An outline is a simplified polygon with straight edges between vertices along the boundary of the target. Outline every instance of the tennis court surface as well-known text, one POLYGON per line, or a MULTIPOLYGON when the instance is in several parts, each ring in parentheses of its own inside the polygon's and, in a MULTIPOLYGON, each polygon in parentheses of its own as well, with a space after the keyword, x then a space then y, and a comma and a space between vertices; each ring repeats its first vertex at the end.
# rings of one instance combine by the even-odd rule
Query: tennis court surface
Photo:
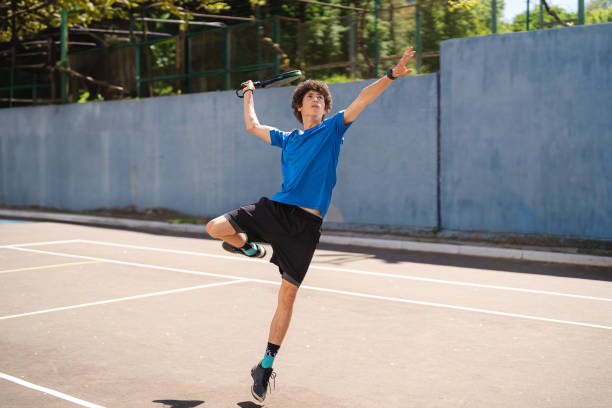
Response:
MULTIPOLYGON (((612 396, 612 281, 610 268, 577 266, 331 246, 322 245, 318 251, 296 301, 291 327, 275 361, 276 387, 265 401, 265 407, 609 407, 612 396)), ((219 241, 45 222, 0 223, 0 406, 9 407, 257 407, 250 396, 250 368, 263 356, 279 283, 277 268, 266 260, 253 260, 223 252, 219 241)))

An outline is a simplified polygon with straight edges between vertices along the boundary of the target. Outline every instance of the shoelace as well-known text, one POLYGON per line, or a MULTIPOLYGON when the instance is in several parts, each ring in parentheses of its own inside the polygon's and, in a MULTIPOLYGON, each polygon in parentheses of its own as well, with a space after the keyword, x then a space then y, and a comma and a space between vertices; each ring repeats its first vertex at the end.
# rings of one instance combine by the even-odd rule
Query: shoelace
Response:
POLYGON ((269 379, 268 379, 268 388, 270 393, 272 393, 272 387, 269 380, 270 379, 272 379, 274 382, 274 390, 275 388, 275 384, 276 372, 272 371, 272 372, 269 379))

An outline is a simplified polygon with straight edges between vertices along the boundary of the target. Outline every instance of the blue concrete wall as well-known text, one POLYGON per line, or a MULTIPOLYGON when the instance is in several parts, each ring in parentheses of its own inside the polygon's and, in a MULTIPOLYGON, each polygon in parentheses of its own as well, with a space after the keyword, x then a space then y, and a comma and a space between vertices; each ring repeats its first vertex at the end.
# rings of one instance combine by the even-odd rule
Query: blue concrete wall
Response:
MULTIPOLYGON (((329 222, 359 223, 426 228, 434 228, 437 224, 436 184, 437 172, 437 80, 435 74, 397 80, 371 105, 366 108, 346 133, 338 170, 338 182, 333 194, 332 207, 327 218, 329 222)), ((360 89, 372 81, 333 85, 330 89, 334 95, 334 111, 346 108, 359 93, 360 89)))
MULTIPOLYGON (((280 149, 271 146, 245 131, 241 101, 231 92, 217 92, 139 100, 7 109, 0 110, 1 131, 0 136, 0 203, 7 205, 32 205, 77 210, 134 205, 139 208, 164 207, 194 215, 215 216, 242 205, 256 201, 262 195, 270 196, 279 190, 281 182, 280 149)), ((345 135, 338 172, 338 182, 327 221, 338 223, 367 223, 427 227, 436 226, 436 76, 430 75, 395 81, 384 95, 366 109, 345 135)), ((257 90, 255 97, 257 113, 261 123, 289 131, 299 125, 290 108, 291 88, 257 90)), ((334 102, 333 113, 345 108, 370 81, 331 85, 334 102)))
POLYGON ((441 200, 442 226, 448 229, 557 234, 599 238, 612 238, 612 24, 596 25, 445 41, 441 48, 441 167, 442 171, 441 200))
MULTIPOLYGON (((612 24, 606 24, 445 41, 441 48, 441 221, 444 229, 551 234, 612 239, 612 24)), ((167 207, 192 215, 214 216, 278 191, 280 184, 280 151, 244 131, 242 104, 231 91, 140 100, 8 109, 0 110, 0 204, 31 205, 76 210, 133 205, 140 208, 167 207)), ((338 171, 338 179, 327 221, 366 228, 370 225, 433 228, 437 226, 437 87, 435 74, 399 79, 373 104, 366 109, 345 135, 338 171)), ((256 109, 261 122, 288 131, 298 126, 289 106, 291 88, 256 91, 256 109)), ((369 81, 331 85, 335 112, 347 107, 369 81)))

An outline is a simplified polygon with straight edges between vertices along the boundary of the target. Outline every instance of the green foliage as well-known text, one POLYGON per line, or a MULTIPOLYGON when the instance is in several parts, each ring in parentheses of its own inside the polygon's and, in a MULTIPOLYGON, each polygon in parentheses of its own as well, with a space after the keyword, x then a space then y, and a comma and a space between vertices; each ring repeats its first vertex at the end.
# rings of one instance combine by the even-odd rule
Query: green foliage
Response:
MULTIPOLYGON (((8 18, 1 20, 0 31, 0 42, 9 42, 13 37, 13 33, 20 40, 33 35, 50 27, 59 27, 62 9, 68 12, 68 25, 80 25, 87 26, 93 22, 105 19, 109 20, 116 19, 129 19, 130 11, 136 11, 139 7, 150 4, 150 0, 57 0, 53 1, 33 0, 18 0, 16 4, 17 8, 14 15, 11 0, 0 0, 0 10, 8 18), (12 26, 13 14, 15 18, 16 26, 12 26)), ((226 9, 230 6, 220 1, 214 0, 157 0, 155 4, 159 10, 166 11, 168 16, 172 15, 184 18, 190 18, 191 12, 202 9, 207 12, 218 12, 226 9)))
POLYGON ((169 223, 176 224, 205 224, 204 220, 200 220, 192 218, 176 218, 172 219, 167 219, 168 224, 169 223))
MULTIPOLYGON (((540 26, 539 17, 539 6, 535 6, 530 12, 530 30, 535 30, 543 28, 547 28, 559 25, 555 18, 549 14, 543 8, 543 27, 540 26)), ((522 31, 526 31, 526 24, 527 14, 526 11, 515 17, 512 23, 511 30, 515 32, 522 31)), ((549 7, 558 15, 561 20, 573 22, 577 19, 576 13, 567 12, 567 11, 560 7, 554 6, 549 7)))
POLYGON ((603 9, 595 8, 586 12, 585 15, 585 24, 597 24, 601 23, 612 22, 612 5, 607 8, 608 9, 603 9))
POLYGON ((98 93, 95 99, 90 100, 90 92, 86 90, 82 91, 77 102, 78 103, 95 102, 104 101, 104 98, 98 93))
POLYGON ((612 0, 592 0, 587 3, 586 9, 587 11, 600 10, 605 10, 609 9, 612 5, 612 0))
POLYGON ((176 43, 174 40, 170 40, 150 45, 149 49, 153 58, 152 67, 152 71, 155 73, 164 73, 168 68, 172 68, 174 65, 176 57, 176 43))
POLYGON ((155 86, 154 84, 153 91, 154 96, 162 96, 173 95, 177 93, 174 91, 174 87, 170 85, 166 86, 161 85, 159 86, 155 86))
MULTIPOLYGON (((491 8, 492 0, 480 0, 471 3, 470 7, 449 7, 444 3, 431 3, 421 7, 422 44, 424 52, 438 51, 441 42, 448 39, 490 34, 492 17, 491 8)), ((424 72, 435 72, 439 70, 439 59, 424 59, 422 68, 424 72)), ((498 32, 504 27, 500 20, 504 6, 504 0, 498 0, 497 5, 498 32)))
POLYGON ((340 83, 354 81, 354 79, 349 76, 345 74, 331 74, 333 75, 322 77, 320 80, 328 84, 335 83, 340 83))
POLYGON ((90 95, 89 91, 85 91, 81 93, 77 102, 78 103, 83 103, 87 102, 88 99, 90 95))
POLYGON ((468 10, 470 9, 479 3, 479 0, 448 0, 448 4, 449 4, 451 10, 455 10, 464 9, 468 10))
MULTIPOLYGON (((140 64, 141 78, 167 77, 185 72, 185 49, 181 44, 186 27, 152 22, 144 23, 137 17, 146 13, 148 17, 189 19, 192 12, 210 13, 225 10, 224 14, 245 17, 260 16, 265 19, 276 15, 290 18, 280 19, 280 41, 275 44, 272 19, 266 20, 261 31, 263 62, 269 63, 275 50, 280 54, 281 70, 298 68, 305 69, 309 77, 323 80, 329 83, 345 82, 359 78, 374 78, 375 38, 378 38, 378 56, 383 58, 378 67, 379 76, 388 69, 408 45, 416 46, 416 9, 414 1, 398 0, 378 0, 377 35, 375 28, 374 0, 323 0, 330 3, 367 9, 366 13, 296 1, 268 0, 192 0, 15 0, 17 5, 16 26, 12 26, 13 0, 0 0, 0 41, 10 41, 14 33, 18 39, 23 39, 49 27, 59 27, 61 9, 68 11, 68 24, 85 26, 101 21, 111 26, 117 21, 135 16, 133 30, 158 31, 181 35, 164 41, 146 41, 141 45, 140 64), (352 56, 350 44, 354 44, 356 63, 352 68, 345 66, 352 56), (351 31, 356 35, 351 43, 351 31)), ((439 59, 435 54, 439 49, 441 42, 448 39, 491 34, 491 0, 420 1, 422 50, 426 55, 421 62, 421 72, 435 72, 439 70, 439 59)), ((193 71, 223 69, 221 31, 210 34, 199 34, 191 37, 190 57, 193 71)), ((256 64, 256 24, 226 21, 230 29, 240 41, 232 42, 230 57, 232 67, 256 64), (241 24, 234 31, 231 24, 241 24)), ((141 87, 146 96, 179 94, 186 83, 183 79, 166 79, 144 82, 141 87)), ((612 0, 590 0, 587 4, 586 24, 612 22, 612 0)), ((505 0, 497 0, 497 25, 499 33, 525 30, 526 13, 519 14, 510 24, 501 20, 505 0)), ((213 90, 223 86, 222 75, 201 80, 198 90, 213 90)), ((530 13, 531 29, 539 29, 539 9, 536 5, 530 13)), ((558 7, 552 7, 562 20, 575 21, 577 16, 558 7)), ((544 11, 544 28, 558 26, 554 18, 544 11)), ((80 103, 99 99, 88 92, 82 92, 77 99, 80 103)), ((120 39, 109 36, 105 39, 107 47, 120 39)), ((230 82, 243 75, 233 72, 230 82)), ((256 75, 254 70, 247 75, 256 75)), ((416 64, 416 57, 410 64, 416 64)))
MULTIPOLYGON (((612 0, 594 0, 588 3, 585 15, 585 24, 592 24, 612 22, 612 5, 607 5, 612 3, 612 0)), ((555 11, 562 21, 569 21, 573 23, 577 21, 577 13, 569 12, 559 7, 551 6, 551 9, 555 11)), ((526 31, 526 11, 515 17, 511 25, 511 31, 526 31)), ((535 6, 530 12, 530 30, 540 29, 539 18, 539 6, 535 6)), ((543 28, 558 27, 559 23, 543 9, 543 28)))

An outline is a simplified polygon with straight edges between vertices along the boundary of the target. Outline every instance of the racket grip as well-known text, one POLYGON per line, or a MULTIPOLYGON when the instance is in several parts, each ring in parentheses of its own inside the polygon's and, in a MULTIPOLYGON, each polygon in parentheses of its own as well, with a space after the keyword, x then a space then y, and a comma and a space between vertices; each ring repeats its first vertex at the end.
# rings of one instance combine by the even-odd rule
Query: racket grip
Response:
MULTIPOLYGON (((236 95, 240 98, 244 98, 244 93, 243 89, 246 87, 241 87, 241 88, 236 90, 236 95), (239 92, 243 91, 242 92, 242 93, 239 92)), ((262 82, 260 81, 255 81, 254 83, 253 81, 253 86, 256 88, 263 87, 262 82)))

